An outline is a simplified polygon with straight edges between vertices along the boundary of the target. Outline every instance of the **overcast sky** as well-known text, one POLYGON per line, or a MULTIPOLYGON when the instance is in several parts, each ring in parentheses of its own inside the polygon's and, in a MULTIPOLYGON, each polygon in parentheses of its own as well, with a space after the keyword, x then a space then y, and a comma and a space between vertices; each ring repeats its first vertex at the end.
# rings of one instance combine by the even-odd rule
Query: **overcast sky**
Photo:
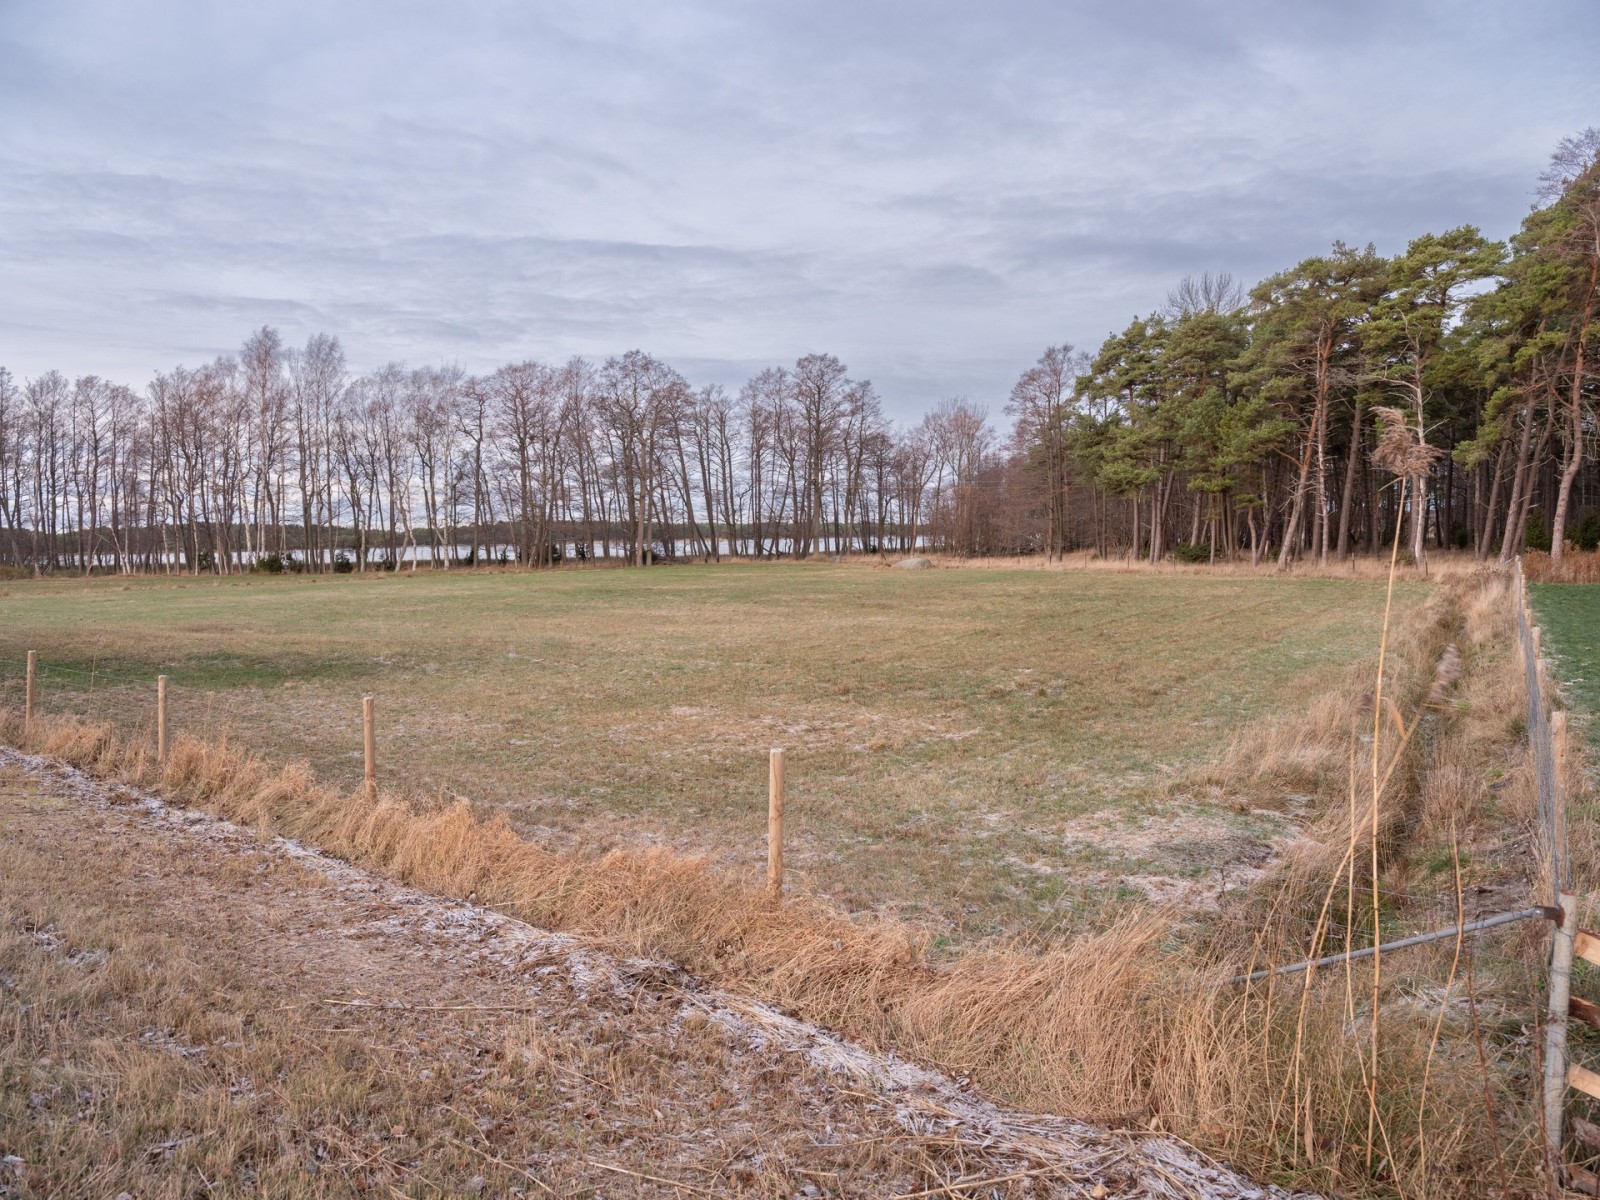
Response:
POLYGON ((1188 273, 1225 269, 1249 282, 1344 239, 1395 252, 1414 234, 1471 222, 1502 238, 1516 229, 1555 141, 1600 120, 1600 3, 1590 0, 1203 3, 1199 0, 724 3, 490 3, 0 0, 0 363, 22 378, 53 367, 141 385, 153 371, 232 352, 252 327, 272 323, 295 343, 319 329, 339 335, 354 368, 453 361, 479 371, 509 360, 650 350, 698 382, 737 384, 756 368, 827 350, 876 383, 891 414, 908 418, 947 395, 968 395, 998 411, 1013 379, 1050 342, 1093 346, 1188 273))

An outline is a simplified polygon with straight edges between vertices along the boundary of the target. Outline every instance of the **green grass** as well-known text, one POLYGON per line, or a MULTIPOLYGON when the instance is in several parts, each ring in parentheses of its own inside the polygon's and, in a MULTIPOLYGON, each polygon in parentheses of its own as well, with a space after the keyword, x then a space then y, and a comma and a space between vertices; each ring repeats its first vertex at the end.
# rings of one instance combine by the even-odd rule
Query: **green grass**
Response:
POLYGON ((1532 584, 1530 593, 1538 621, 1544 632, 1544 649, 1565 694, 1583 716, 1589 736, 1600 746, 1600 726, 1591 718, 1600 713, 1600 584, 1532 584))
MULTIPOLYGON (((1173 799, 1170 782, 1223 750, 1248 719, 1303 706, 1348 664, 1374 655, 1384 595, 1381 582, 1279 577, 971 569, 900 573, 854 565, 786 564, 298 579, 44 581, 12 584, 0 601, 0 687, 16 703, 26 649, 40 651, 43 707, 99 715, 131 728, 149 727, 157 671, 170 675, 174 729, 235 736, 275 760, 300 759, 347 784, 360 777, 360 695, 378 696, 381 782, 425 794, 457 793, 498 806, 524 832, 594 845, 653 842, 755 868, 763 861, 767 748, 787 747, 793 883, 851 906, 928 918, 955 934, 1052 930, 1101 919, 1135 879, 1203 889, 1282 826, 1271 814, 1238 814, 1224 797, 1173 799)), ((1421 598, 1422 585, 1402 586, 1402 605, 1421 598)))

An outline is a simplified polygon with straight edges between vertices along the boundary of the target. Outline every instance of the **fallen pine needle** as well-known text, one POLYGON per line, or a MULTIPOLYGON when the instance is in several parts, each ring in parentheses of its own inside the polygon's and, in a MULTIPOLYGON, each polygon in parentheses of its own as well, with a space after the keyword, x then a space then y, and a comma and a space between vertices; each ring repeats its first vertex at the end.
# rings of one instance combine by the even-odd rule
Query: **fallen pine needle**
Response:
POLYGON ((902 1194, 893 1200, 919 1200, 923 1198, 950 1194, 957 1191, 1017 1180, 1044 1173, 1051 1168, 1037 1168, 1000 1176, 960 1181, 940 1187, 912 1193, 902 1194))
POLYGON ((584 1160, 588 1165, 601 1169, 614 1172, 647 1181, 654 1182, 704 1195, 715 1195, 716 1193, 684 1182, 650 1175, 594 1160, 584 1160))
POLYGON ((281 1011, 311 1006, 319 1004, 388 1012, 539 1012, 539 1006, 533 1005, 423 1005, 330 999, 321 999, 312 1001, 278 1006, 274 1011, 281 1011))
MULTIPOLYGON (((487 1160, 524 1177, 548 1194, 552 1196, 556 1194, 548 1185, 529 1172, 459 1138, 454 1138, 455 1144, 480 1155, 487 1160)), ((453 1112, 460 1112, 452 1108, 453 1112)))

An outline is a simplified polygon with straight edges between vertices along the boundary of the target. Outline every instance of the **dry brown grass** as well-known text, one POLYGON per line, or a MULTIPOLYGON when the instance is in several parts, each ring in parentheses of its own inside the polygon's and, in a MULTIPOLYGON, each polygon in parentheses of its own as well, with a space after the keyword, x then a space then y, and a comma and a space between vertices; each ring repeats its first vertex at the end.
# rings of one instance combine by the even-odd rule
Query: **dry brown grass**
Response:
POLYGON ((558 944, 504 938, 472 911, 426 903, 353 873, 330 875, 254 840, 42 788, 17 770, 0 769, 0 1196, 32 1197, 379 1196, 789 1196, 820 1180, 829 1196, 892 1197, 977 1177, 998 1178, 996 1197, 1051 1195, 1021 1148, 981 1128, 927 1120, 903 1124, 872 1078, 841 1080, 799 1053, 774 1052, 741 1028, 706 1019, 707 999, 654 976, 593 986, 599 959, 587 954, 581 981, 558 944))
MULTIPOLYGON (((1314 882, 1329 879, 1348 839, 1350 823, 1349 795, 1353 778, 1367 776, 1371 756, 1363 749, 1373 722, 1372 666, 1348 669, 1334 687, 1315 700, 1308 710, 1244 729, 1216 767, 1198 773, 1198 778, 1229 789, 1244 785, 1259 803, 1268 804, 1287 793, 1310 794, 1321 814, 1283 864, 1282 873, 1314 882)), ((1458 632, 1462 599, 1476 590, 1476 584, 1439 590, 1391 635, 1385 670, 1385 691, 1401 713, 1418 712, 1433 682, 1435 667, 1458 632)), ((1408 820, 1416 779, 1402 771, 1386 791, 1383 815, 1385 841, 1394 843, 1394 833, 1408 820)), ((1385 711, 1385 733, 1393 732, 1393 717, 1385 711)))
MULTIPOLYGON (((1449 582, 1396 628, 1392 636, 1385 678, 1385 693, 1396 700, 1396 713, 1385 715, 1384 736, 1395 734, 1397 713, 1417 720, 1415 736, 1384 792, 1382 836, 1387 853, 1413 858, 1437 846, 1455 822, 1465 834, 1478 825, 1491 825, 1497 838, 1530 817, 1532 792, 1527 779, 1521 723, 1525 704, 1520 660, 1513 652, 1515 629, 1508 574, 1486 571, 1449 582)), ((1220 760, 1183 776, 1171 786, 1174 791, 1209 787, 1271 807, 1288 795, 1313 796, 1318 817, 1279 869, 1282 876, 1325 882, 1350 837, 1350 779, 1368 775, 1373 710, 1371 665, 1343 671, 1338 682, 1303 711, 1254 723, 1243 729, 1220 760)))
POLYGON ((1564 554, 1561 563, 1556 563, 1548 553, 1529 550, 1521 554, 1524 573, 1528 582, 1549 583, 1600 583, 1600 550, 1588 552, 1569 547, 1564 554))
MULTIPOLYGON (((1274 791, 1292 778, 1321 797, 1322 823, 1273 878, 1229 906, 1199 937, 1173 937, 1173 914, 1153 911, 1058 948, 981 947, 946 965, 931 960, 926 933, 892 921, 858 921, 805 896, 774 905, 757 888, 707 863, 658 851, 616 850, 601 856, 543 848, 467 804, 427 805, 382 795, 376 802, 321 786, 304 768, 275 769, 235 746, 181 739, 165 767, 156 766, 144 741, 124 741, 107 726, 52 718, 25 732, 12 712, 0 721, 0 735, 34 750, 310 843, 433 892, 472 897, 537 924, 670 958, 715 985, 748 991, 856 1038, 963 1072, 1009 1103, 1175 1131, 1253 1171, 1306 1185, 1380 1195, 1494 1194, 1483 1183, 1503 1170, 1517 1196, 1536 1191, 1523 1024, 1533 1013, 1518 931, 1482 944, 1500 966, 1480 973, 1471 1005, 1461 1008, 1461 983, 1446 985, 1449 946, 1387 963, 1377 1001, 1383 1025, 1383 1089, 1374 1093, 1363 1039, 1349 1033, 1372 1018, 1370 967, 1231 988, 1221 982, 1232 970, 1300 957, 1317 904, 1333 885, 1354 830, 1346 798, 1357 762, 1360 680, 1354 675, 1304 718, 1237 750, 1217 784, 1274 791), (1494 1154, 1481 1134, 1486 1119, 1498 1130, 1494 1154)), ((1520 762, 1507 716, 1503 584, 1490 577, 1457 581, 1396 635, 1388 684, 1413 732, 1382 815, 1383 889, 1396 905, 1430 914, 1439 906, 1415 890, 1418 854, 1449 828, 1486 850, 1514 842, 1521 814, 1520 762), (1466 672, 1447 710, 1423 709, 1444 643, 1461 643, 1466 672), (1506 781, 1494 803, 1458 767, 1498 760, 1506 781)), ((1521 883, 1514 859, 1495 875, 1510 895, 1521 883)), ((1450 880, 1433 878, 1435 902, 1450 880)))
MULTIPOLYGON (((1114 556, 1102 557, 1091 551, 1075 551, 1053 562, 1036 555, 973 558, 942 554, 925 554, 936 567, 947 569, 1114 572, 1163 576, 1240 577, 1263 576, 1343 580, 1387 580, 1390 566, 1386 556, 1356 555, 1322 564, 1312 559, 1300 559, 1280 569, 1270 558, 1252 566, 1247 558, 1232 562, 1220 557, 1216 563, 1186 564, 1167 559, 1157 563, 1114 556)), ((1407 562, 1397 567, 1397 579, 1413 581, 1449 579, 1472 575, 1480 568, 1473 555, 1451 551, 1433 553, 1421 568, 1407 562)), ((887 567, 894 561, 893 556, 883 562, 873 558, 852 558, 848 560, 887 567)))

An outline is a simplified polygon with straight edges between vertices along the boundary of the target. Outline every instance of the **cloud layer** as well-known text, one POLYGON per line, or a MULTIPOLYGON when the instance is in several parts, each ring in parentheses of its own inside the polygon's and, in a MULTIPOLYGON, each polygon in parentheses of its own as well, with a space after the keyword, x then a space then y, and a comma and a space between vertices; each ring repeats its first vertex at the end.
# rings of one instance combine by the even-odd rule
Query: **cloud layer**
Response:
POLYGON ((271 322, 294 341, 320 329, 340 335, 356 367, 455 360, 479 370, 509 359, 650 349, 702 381, 736 385, 754 366, 828 349, 877 382, 892 412, 909 416, 947 394, 999 404, 1015 375, 1050 341, 1094 344, 1190 271, 1229 270, 1249 281, 1343 239, 1395 252, 1414 234, 1469 222, 1505 237, 1525 213, 1542 162, 1559 137, 1600 121, 1600 10, 1588 0, 1316 5, 1135 0, 1118 4, 1005 3, 549 4, 300 3, 242 6, 187 0, 11 0, 0 11, 0 362, 22 376, 53 368, 141 382, 153 370, 230 351, 250 327, 271 322))

